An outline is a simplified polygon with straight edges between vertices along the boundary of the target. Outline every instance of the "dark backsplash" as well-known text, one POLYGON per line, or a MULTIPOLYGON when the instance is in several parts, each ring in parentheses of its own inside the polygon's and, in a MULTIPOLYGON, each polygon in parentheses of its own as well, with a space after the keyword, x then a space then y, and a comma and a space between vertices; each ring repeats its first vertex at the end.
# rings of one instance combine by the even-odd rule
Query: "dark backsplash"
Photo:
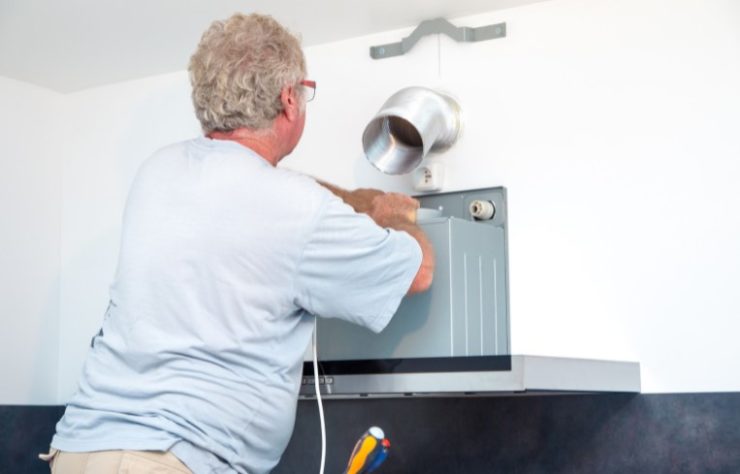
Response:
MULTIPOLYGON (((341 474, 357 438, 371 425, 381 426, 392 443, 389 458, 377 473, 527 473, 621 473, 740 473, 740 393, 691 394, 528 396, 515 397, 334 400, 325 402, 328 440, 326 474, 341 474)), ((26 406, 0 406, 0 473, 48 473, 48 467, 35 457, 45 450, 64 407, 26 406)), ((300 401, 293 437, 275 474, 318 472, 321 435, 315 401, 300 401)))
MULTIPOLYGON (((521 396, 516 397, 362 400, 332 401, 325 403, 328 437, 326 473, 342 473, 356 439, 371 425, 382 427, 391 443, 389 456, 378 473, 522 473, 645 474, 670 473, 740 473, 740 393, 718 394, 521 396)), ((317 408, 315 401, 301 401, 294 434, 284 457, 274 474, 317 472, 320 458, 320 433, 317 408)))
POLYGON ((48 465, 38 459, 38 454, 48 452, 50 441, 55 429, 55 425, 64 412, 64 407, 58 406, 16 406, 0 405, 0 473, 5 474, 49 473, 48 465))

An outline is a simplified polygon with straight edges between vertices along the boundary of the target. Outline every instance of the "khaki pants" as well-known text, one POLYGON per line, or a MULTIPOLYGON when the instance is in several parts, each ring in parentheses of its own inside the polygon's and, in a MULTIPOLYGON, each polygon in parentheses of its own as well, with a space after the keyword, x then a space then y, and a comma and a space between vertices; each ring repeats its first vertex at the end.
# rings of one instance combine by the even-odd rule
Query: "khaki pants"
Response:
POLYGON ((170 452, 152 451, 102 451, 77 453, 60 451, 52 449, 48 455, 40 455, 41 459, 49 461, 52 474, 194 474, 170 452))

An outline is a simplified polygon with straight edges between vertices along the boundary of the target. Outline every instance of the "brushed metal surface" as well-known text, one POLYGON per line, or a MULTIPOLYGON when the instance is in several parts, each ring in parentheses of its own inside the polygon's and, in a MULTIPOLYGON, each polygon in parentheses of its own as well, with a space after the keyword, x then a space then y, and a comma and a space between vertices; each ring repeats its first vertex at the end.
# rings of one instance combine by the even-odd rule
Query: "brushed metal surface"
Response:
POLYGON ((408 87, 397 92, 389 98, 365 128, 362 139, 364 152, 369 162, 383 173, 396 175, 408 173, 414 170, 431 150, 440 151, 450 147, 456 140, 461 130, 460 108, 457 102, 449 96, 425 87, 408 87))
MULTIPOLYGON (((464 396, 490 396, 504 394, 515 394, 528 395, 549 393, 553 394, 615 392, 640 393, 640 364, 633 362, 519 355, 513 355, 511 359, 511 370, 474 372, 348 375, 330 376, 332 382, 321 385, 322 395, 331 398, 379 397, 390 398, 403 397, 464 396)), ((300 393, 302 398, 314 398, 313 377, 305 377, 300 393)))

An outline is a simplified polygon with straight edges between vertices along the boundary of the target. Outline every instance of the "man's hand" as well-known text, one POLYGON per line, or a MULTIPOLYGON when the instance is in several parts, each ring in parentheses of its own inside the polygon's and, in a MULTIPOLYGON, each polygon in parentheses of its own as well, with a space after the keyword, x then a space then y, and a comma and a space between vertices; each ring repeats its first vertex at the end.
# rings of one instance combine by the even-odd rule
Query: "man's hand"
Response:
POLYGON ((416 224, 416 212, 420 205, 418 201, 406 195, 398 193, 384 193, 376 195, 372 198, 370 209, 366 212, 380 227, 393 227, 400 223, 416 224))

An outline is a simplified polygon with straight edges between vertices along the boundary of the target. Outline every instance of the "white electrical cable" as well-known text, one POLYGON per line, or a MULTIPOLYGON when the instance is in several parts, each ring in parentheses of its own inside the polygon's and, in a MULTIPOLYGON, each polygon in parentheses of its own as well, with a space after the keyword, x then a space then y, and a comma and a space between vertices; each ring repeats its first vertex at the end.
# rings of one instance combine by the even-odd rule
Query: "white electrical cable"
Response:
POLYGON ((324 474, 326 451, 326 430, 323 407, 320 391, 317 349, 317 320, 315 317, 314 326, 313 337, 312 341, 313 345, 313 366, 315 390, 318 405, 321 429, 321 457, 319 474, 324 474))

